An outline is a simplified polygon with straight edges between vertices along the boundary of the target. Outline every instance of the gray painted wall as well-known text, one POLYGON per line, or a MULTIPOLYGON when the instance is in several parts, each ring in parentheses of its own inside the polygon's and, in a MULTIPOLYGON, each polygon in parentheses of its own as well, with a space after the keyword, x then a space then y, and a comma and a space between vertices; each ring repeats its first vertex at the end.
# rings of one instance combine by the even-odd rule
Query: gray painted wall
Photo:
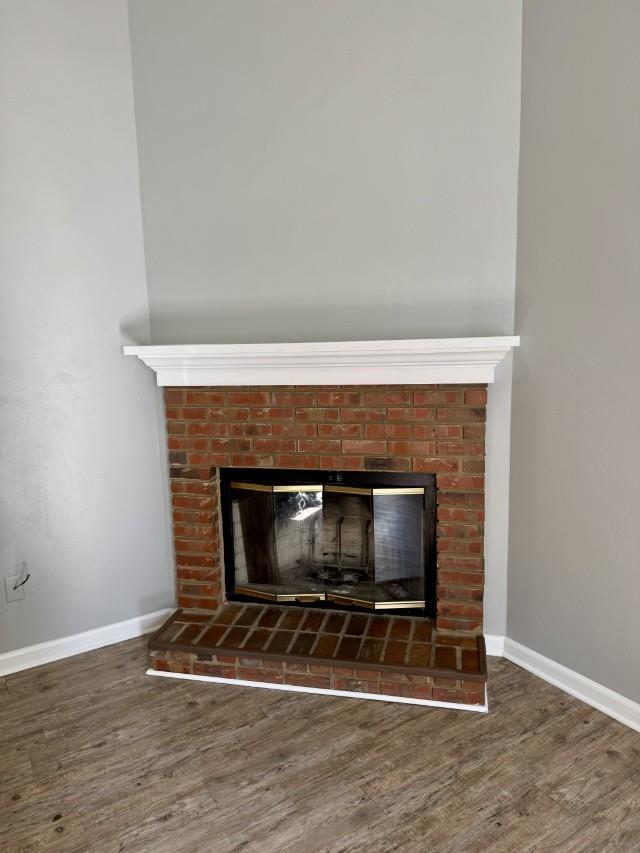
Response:
POLYGON ((521 4, 512 0, 286 0, 189 0, 131 0, 130 13, 135 97, 152 331, 154 343, 426 337, 511 333, 513 326, 521 27, 521 4))
POLYGON ((147 303, 139 194, 126 0, 58 0, 54 2, 0 2, 0 99, 3 118, 0 150, 0 577, 14 573, 24 559, 32 576, 23 602, 7 604, 0 586, 0 653, 154 611, 174 602, 173 572, 166 545, 163 500, 166 488, 164 443, 158 432, 155 391, 151 374, 140 364, 122 357, 120 323, 130 317, 144 318, 147 303))
POLYGON ((523 89, 517 283, 517 330, 522 336, 522 349, 516 354, 514 374, 508 624, 508 636, 563 664, 640 702, 640 568, 637 513, 640 506, 638 339, 640 331, 640 49, 640 4, 634 0, 526 0, 524 22, 523 89))
MULTIPOLYGON (((521 4, 512 0, 325 0, 244 0, 130 0, 130 12, 135 99, 153 343, 321 340, 508 334, 513 332, 520 82, 521 4)), ((502 365, 489 395, 485 631, 504 635, 506 626, 509 435, 511 366, 502 365)), ((136 335, 135 317, 128 327, 136 335)))

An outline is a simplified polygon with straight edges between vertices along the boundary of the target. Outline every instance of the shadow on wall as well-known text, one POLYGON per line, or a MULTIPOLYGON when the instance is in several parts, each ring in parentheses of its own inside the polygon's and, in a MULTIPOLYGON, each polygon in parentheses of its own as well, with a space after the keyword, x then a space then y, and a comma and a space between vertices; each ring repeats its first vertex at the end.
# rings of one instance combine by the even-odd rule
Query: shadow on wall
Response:
MULTIPOLYGON (((268 304, 268 298, 231 301, 227 296, 219 305, 212 305, 211 301, 200 303, 176 303, 151 311, 151 340, 153 344, 246 343, 359 340, 370 340, 488 336, 514 333, 511 322, 496 322, 496 318, 505 318, 505 306, 496 301, 456 302, 455 297, 445 304, 427 303, 414 305, 392 300, 385 304, 367 304, 366 294, 361 298, 341 298, 339 303, 327 299, 327 304, 311 304, 291 299, 286 306, 276 303, 268 304)), ((147 344, 148 316, 136 313, 123 317, 120 326, 121 335, 134 344, 147 344)))

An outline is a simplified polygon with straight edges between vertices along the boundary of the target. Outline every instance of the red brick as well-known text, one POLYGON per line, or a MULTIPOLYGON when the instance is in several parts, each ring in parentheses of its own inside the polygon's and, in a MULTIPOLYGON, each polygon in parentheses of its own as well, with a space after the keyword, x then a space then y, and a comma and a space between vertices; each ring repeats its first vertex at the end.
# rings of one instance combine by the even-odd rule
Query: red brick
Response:
POLYGON ((360 405, 362 402, 362 392, 358 391, 320 391, 317 398, 319 406, 343 406, 360 405))
POLYGON ((484 508, 484 495, 481 493, 467 492, 468 493, 460 492, 438 491, 438 506, 459 506, 484 508))
POLYGON ((400 455, 432 455, 436 453, 436 441, 408 441, 389 441, 388 448, 390 453, 400 455))
POLYGON ((478 585, 482 584, 484 580, 484 574, 480 572, 443 571, 439 569, 438 576, 440 583, 448 585, 451 584, 457 584, 466 585, 464 584, 478 585))
POLYGON ((407 458, 391 456, 364 456, 364 464, 365 470, 378 471, 411 471, 411 458, 407 458))
POLYGON ((275 463, 274 456, 269 454, 245 453, 233 453, 231 456, 231 465, 239 467, 273 467, 275 463))
POLYGON ((225 397, 224 392, 220 391, 202 390, 197 390, 187 389, 185 397, 186 403, 190 405, 209 405, 220 406, 225 404, 225 397))
POLYGON ((260 420, 286 420, 294 418, 294 411, 293 407, 265 407, 263 408, 256 408, 251 410, 251 417, 260 420))
POLYGON ((319 468, 329 470, 362 470, 364 467, 364 457, 360 456, 321 456, 319 458, 319 468))
POLYGON ((213 548, 211 554, 206 555, 185 553, 176 553, 175 558, 176 563, 178 567, 199 568, 214 568, 218 557, 216 552, 214 556, 213 548))
POLYGON ((383 390, 381 391, 369 391, 365 392, 365 405, 409 405, 412 401, 412 392, 405 390, 383 390))
POLYGON ((210 542, 218 538, 218 531, 210 525, 200 524, 202 525, 187 525, 178 523, 174 525, 174 534, 177 536, 191 538, 197 538, 201 540, 206 540, 210 542))
POLYGON ((460 602, 444 601, 438 601, 438 613, 445 616, 460 617, 482 617, 482 604, 460 602))
POLYGON ((316 422, 325 421, 339 421, 339 409, 335 408, 295 408, 295 417, 297 421, 312 421, 316 422))
POLYGON ((440 523, 437 527, 438 536, 444 538, 481 538, 483 534, 483 525, 460 523, 440 523))
POLYGON ((486 431, 486 427, 484 423, 482 424, 474 424, 464 425, 462 429, 464 439, 477 440, 484 440, 486 431))
POLYGON ((247 438, 214 438, 209 440, 210 450, 219 452, 242 451, 251 451, 251 440, 247 438))
POLYGON ((274 436, 283 436, 295 438, 310 438, 315 437, 318 426, 314 423, 282 422, 274 422, 272 426, 272 432, 274 436))
POLYGON ((199 467, 216 467, 225 466, 227 463, 227 456, 225 452, 215 452, 202 453, 191 451, 187 455, 188 463, 190 466, 199 467))
MULTIPOLYGON (((438 599, 449 601, 474 602, 482 602, 483 598, 483 589, 467 586, 450 585, 446 586, 441 583, 438 586, 438 599)), ((442 579, 439 575, 439 580, 442 581, 442 579)))
POLYGON ((220 408, 212 408, 207 410, 207 419, 214 421, 247 421, 250 416, 250 408, 226 407, 220 408))
POLYGON ((211 542, 206 540, 190 539, 175 538, 174 542, 176 551, 183 553, 196 553, 207 554, 212 550, 212 546, 211 542))
POLYGON ((346 439, 342 441, 342 449, 345 454, 385 454, 387 451, 386 441, 380 440, 356 440, 346 439))
POLYGON ((456 507, 438 506, 438 521, 461 521, 470 524, 476 524, 484 521, 484 510, 480 509, 467 509, 463 507, 456 507))
POLYGON ((411 438, 411 432, 412 428, 410 424, 369 423, 365 425, 365 437, 371 439, 407 439, 411 438))
POLYGON ((485 420, 486 413, 484 408, 461 407, 457 408, 437 408, 437 421, 440 423, 444 422, 447 423, 462 424, 485 420))
POLYGON ((232 423, 228 425, 229 434, 233 436, 245 436, 249 437, 269 435, 273 435, 273 425, 270 423, 243 422, 245 423, 232 423))
POLYGON ((238 672, 238 678, 251 681, 255 681, 269 683, 284 683, 284 673, 270 670, 239 667, 238 672))
POLYGON ((273 391, 271 402, 277 406, 313 406, 315 403, 315 392, 305 391, 273 391))
POLYGON ((309 469, 318 468, 318 456, 310 454, 279 454, 276 459, 276 463, 277 467, 294 469, 296 468, 309 469))
POLYGON ((483 545, 482 540, 469 540, 447 539, 441 538, 437 540, 437 547, 439 555, 445 552, 462 555, 469 555, 482 554, 483 550, 483 545))
POLYGON ((229 425, 225 423, 218 423, 202 421, 198 422, 189 422, 186 427, 187 434, 192 436, 195 435, 213 437, 227 436, 229 429, 229 425))
POLYGON ((213 497, 209 496, 205 497, 185 495, 173 495, 172 502, 174 507, 181 508, 203 510, 212 508, 214 505, 213 497))
POLYGON ((438 481, 438 489, 443 490, 449 489, 456 490, 482 490, 484 487, 484 476, 451 476, 443 475, 438 481))
POLYGON ((205 437, 193 437, 189 438, 172 436, 168 436, 168 448, 171 450, 194 450, 203 451, 208 449, 210 440, 205 437))
POLYGON ((330 453, 340 453, 340 440, 322 439, 300 439, 298 442, 298 450, 301 452, 307 452, 312 451, 330 453))
POLYGON ((204 420, 207 416, 207 410, 203 407, 191 407, 193 408, 177 407, 172 406, 166 408, 166 417, 170 420, 183 420, 187 419, 194 420, 204 420))
POLYGON ((466 405, 477 406, 486 406, 487 402, 487 388, 468 388, 464 394, 464 402, 466 405))
POLYGON ((461 405, 463 402, 463 390, 445 390, 433 387, 418 390, 414 392, 413 399, 414 404, 419 405, 461 405))
POLYGON ((194 664, 194 673, 197 674, 232 679, 236 679, 236 671, 235 667, 225 666, 212 663, 205 661, 196 661, 194 664))
POLYGON ((414 458, 413 463, 413 470, 434 473, 445 473, 450 474, 459 471, 460 467, 460 460, 456 458, 426 457, 428 458, 414 458))
POLYGON ((322 438, 358 438, 362 436, 363 429, 362 425, 353 423, 349 424, 321 423, 317 425, 318 436, 322 438))
POLYGON ((203 597, 209 598, 218 595, 220 591, 218 583, 209 583, 197 581, 189 582, 179 581, 177 585, 177 591, 178 595, 183 595, 203 597))
POLYGON ((354 678, 336 678, 334 681, 334 689, 352 692, 358 692, 379 694, 380 690, 380 683, 378 680, 370 681, 354 678))
POLYGON ((228 403, 234 405, 268 405, 270 402, 270 395, 268 391, 229 391, 227 396, 228 398, 228 403))
POLYGON ((329 676, 313 675, 310 674, 306 675, 289 674, 285 673, 285 683, 291 685, 307 687, 311 687, 329 689, 331 685, 331 680, 329 676))
POLYGON ((290 452, 296 450, 296 439, 278 438, 256 438, 253 442, 254 449, 257 451, 290 452))
POLYGON ((215 611, 218 606, 218 599, 216 598, 209 599, 187 596, 178 596, 177 599, 178 606, 187 609, 206 610, 215 611))
POLYGON ((178 388, 170 388, 168 387, 164 389, 164 397, 166 405, 180 405, 184 403, 185 395, 184 389, 178 388))
POLYGON ((388 411, 389 420, 406 422, 417 421, 431 421, 435 420, 436 408, 416 407, 406 408, 390 407, 388 411))
POLYGON ((364 409, 346 408, 340 409, 340 417, 342 421, 349 422, 367 422, 374 421, 381 422, 385 420, 387 414, 385 408, 368 408, 364 409))
POLYGON ((193 580, 212 581, 217 580, 219 573, 217 569, 213 570, 196 568, 191 568, 177 567, 176 572, 178 580, 193 580))

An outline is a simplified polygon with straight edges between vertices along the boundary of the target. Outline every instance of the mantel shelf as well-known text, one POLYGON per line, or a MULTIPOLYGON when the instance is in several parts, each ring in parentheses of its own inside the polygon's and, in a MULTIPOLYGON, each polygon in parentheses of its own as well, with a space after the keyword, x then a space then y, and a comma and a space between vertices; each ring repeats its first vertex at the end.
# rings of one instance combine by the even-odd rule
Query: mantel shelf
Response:
POLYGON ((155 372, 158 386, 231 386, 254 385, 442 384, 493 383, 495 366, 521 341, 518 336, 468 338, 296 343, 224 344, 142 346, 124 346, 124 354, 136 356, 155 372))

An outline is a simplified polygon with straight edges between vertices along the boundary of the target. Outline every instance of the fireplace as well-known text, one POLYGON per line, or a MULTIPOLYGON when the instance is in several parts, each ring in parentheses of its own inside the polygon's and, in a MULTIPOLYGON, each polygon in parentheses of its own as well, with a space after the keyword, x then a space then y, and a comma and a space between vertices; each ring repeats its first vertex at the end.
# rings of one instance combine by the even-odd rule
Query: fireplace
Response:
POLYGON ((433 474, 408 474, 325 471, 244 469, 225 468, 219 471, 227 600, 264 601, 362 611, 387 611, 436 617, 436 482, 433 474))
POLYGON ((154 369, 165 392, 176 568, 178 611, 149 641, 152 672, 208 679, 426 703, 445 703, 485 709, 486 658, 483 639, 485 436, 487 389, 495 367, 517 338, 349 343, 127 348, 154 369))

